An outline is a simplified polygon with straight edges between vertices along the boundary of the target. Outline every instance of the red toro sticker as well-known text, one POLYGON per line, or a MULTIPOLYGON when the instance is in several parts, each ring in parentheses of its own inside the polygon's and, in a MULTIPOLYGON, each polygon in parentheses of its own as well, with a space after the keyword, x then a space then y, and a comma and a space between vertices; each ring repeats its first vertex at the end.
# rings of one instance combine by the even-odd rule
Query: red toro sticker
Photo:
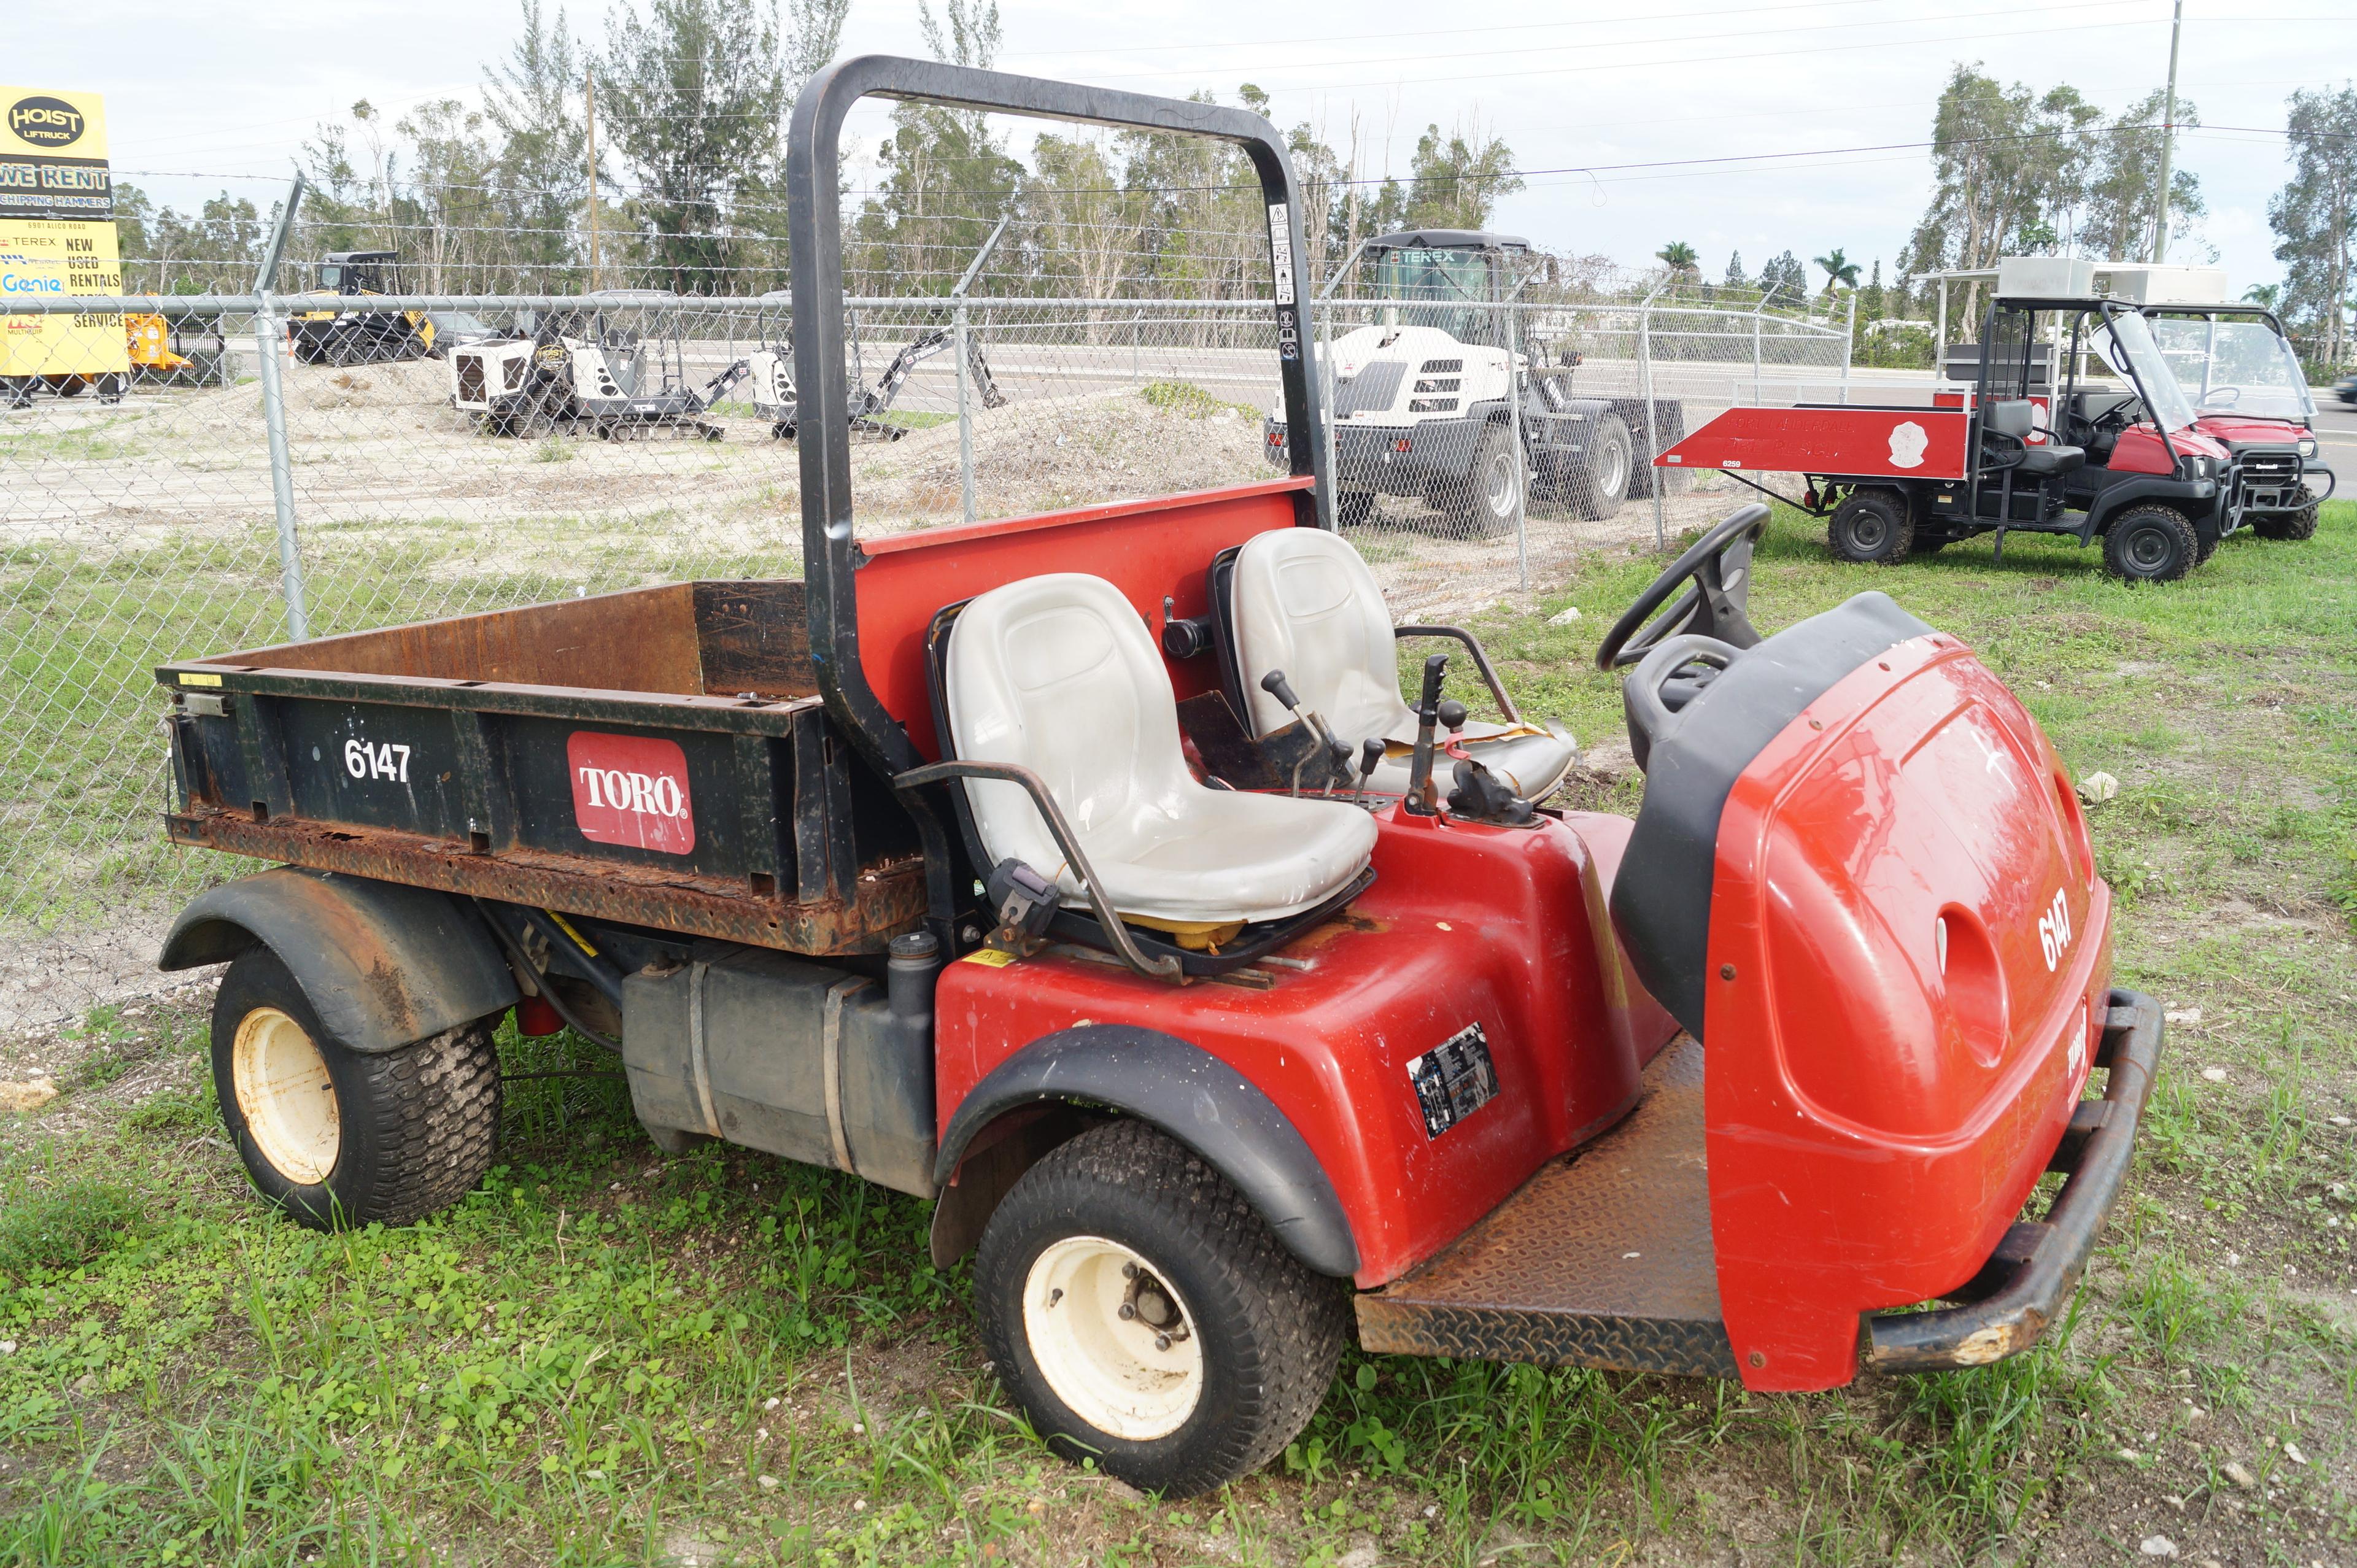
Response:
POLYGON ((576 825, 583 837, 595 842, 622 844, 672 854, 684 854, 694 850, 695 832, 684 755, 676 743, 655 737, 576 732, 568 737, 567 751, 576 825))

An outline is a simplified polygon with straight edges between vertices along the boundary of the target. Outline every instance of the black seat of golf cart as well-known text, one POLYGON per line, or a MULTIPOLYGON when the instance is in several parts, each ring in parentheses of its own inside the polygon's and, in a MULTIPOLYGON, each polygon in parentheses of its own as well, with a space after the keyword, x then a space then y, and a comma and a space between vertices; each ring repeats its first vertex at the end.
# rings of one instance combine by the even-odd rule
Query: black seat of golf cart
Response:
POLYGON ((1985 470, 2010 470, 2019 476, 2040 480, 2080 469, 2085 463, 2084 448, 2053 444, 2030 445, 2027 439, 2035 430, 2034 404, 2027 399, 1992 400, 1985 408, 1982 420, 1983 450, 1982 460, 1985 470))
MULTIPOLYGON (((1012 582, 937 613, 926 640, 936 730, 945 759, 1019 765, 1040 777, 1133 940, 1152 956, 1176 958, 1186 973, 1216 973, 1241 967, 1334 915, 1372 880, 1373 819, 1353 804, 1221 789, 1199 782, 1184 759, 1170 676, 1137 611, 1112 583, 1082 574, 1052 574, 1012 582)), ((1050 930, 1067 940, 1105 947, 1106 935, 1089 911, 1086 890, 1037 805, 1017 783, 970 779, 951 788, 961 832, 978 876, 1008 860, 1021 861, 1055 886, 1062 904, 1050 930)))

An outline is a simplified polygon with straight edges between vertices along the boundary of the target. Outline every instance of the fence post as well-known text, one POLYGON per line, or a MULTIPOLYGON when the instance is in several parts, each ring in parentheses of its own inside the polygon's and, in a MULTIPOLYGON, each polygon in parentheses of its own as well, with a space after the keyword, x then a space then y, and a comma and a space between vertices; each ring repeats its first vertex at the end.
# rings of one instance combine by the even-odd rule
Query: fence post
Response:
POLYGON ((290 639, 300 642, 309 638, 295 505, 280 356, 285 329, 272 305, 268 293, 258 295, 253 324, 260 360, 260 378, 271 470, 282 590, 290 639))
POLYGON ((1660 454, 1651 352, 1650 332, 1653 301, 1662 290, 1658 285, 1641 306, 1639 351, 1641 395, 1643 400, 1649 480, 1655 525, 1657 552, 1666 548, 1663 493, 1665 472, 1652 466, 1660 454))
POLYGON ((1333 510, 1339 489, 1336 464, 1336 446, 1334 402, 1336 390, 1333 354, 1333 334, 1331 317, 1321 309, 1318 318, 1321 338, 1318 370, 1322 394, 1320 405, 1323 423, 1317 435, 1325 448, 1328 489, 1318 499, 1325 527, 1339 533, 1340 522, 1333 510))
POLYGON ((1848 294, 1848 307, 1844 343, 1844 358, 1841 373, 1839 402, 1846 406, 1852 363, 1854 360, 1857 292, 1854 289, 1848 294))
POLYGON ((1762 319, 1761 306, 1763 302, 1756 303, 1752 315, 1752 353, 1754 374, 1754 406, 1761 406, 1764 401, 1762 377, 1762 319))
POLYGON ((1514 521, 1520 587, 1526 592, 1530 586, 1528 564, 1526 515, 1527 449, 1524 444, 1523 394, 1523 380, 1515 368, 1519 354, 1518 307, 1511 299, 1504 305, 1506 346, 1508 352, 1508 404, 1515 475, 1514 521))
POLYGON ((969 403, 969 317, 967 294, 987 258, 997 245, 1012 219, 1004 215, 971 261, 951 294, 955 302, 953 351, 956 357, 956 389, 959 432, 962 521, 969 525, 976 521, 976 510, 972 423, 969 403))

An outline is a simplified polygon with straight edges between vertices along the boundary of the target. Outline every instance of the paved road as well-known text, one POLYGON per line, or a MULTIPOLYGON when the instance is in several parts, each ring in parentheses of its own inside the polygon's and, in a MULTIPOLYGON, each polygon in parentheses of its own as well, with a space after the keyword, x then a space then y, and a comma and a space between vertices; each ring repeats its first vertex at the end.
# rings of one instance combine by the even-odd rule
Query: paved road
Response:
POLYGON ((2357 408, 2343 403, 2325 391, 2316 392, 2319 414, 2316 424, 2319 465, 2332 468, 2338 478, 2340 499, 2357 497, 2357 408))

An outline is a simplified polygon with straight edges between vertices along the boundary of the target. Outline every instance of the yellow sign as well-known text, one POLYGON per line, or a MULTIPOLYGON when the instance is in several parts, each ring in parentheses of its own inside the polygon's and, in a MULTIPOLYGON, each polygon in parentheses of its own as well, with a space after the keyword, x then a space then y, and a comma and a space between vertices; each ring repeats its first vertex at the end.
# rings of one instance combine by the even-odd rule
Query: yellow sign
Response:
MULTIPOLYGON (((0 311, 16 300, 123 293, 124 282, 112 212, 112 190, 102 96, 0 85, 0 311)), ((0 376, 73 378, 127 373, 130 361, 123 318, 111 314, 0 315, 0 376)))

